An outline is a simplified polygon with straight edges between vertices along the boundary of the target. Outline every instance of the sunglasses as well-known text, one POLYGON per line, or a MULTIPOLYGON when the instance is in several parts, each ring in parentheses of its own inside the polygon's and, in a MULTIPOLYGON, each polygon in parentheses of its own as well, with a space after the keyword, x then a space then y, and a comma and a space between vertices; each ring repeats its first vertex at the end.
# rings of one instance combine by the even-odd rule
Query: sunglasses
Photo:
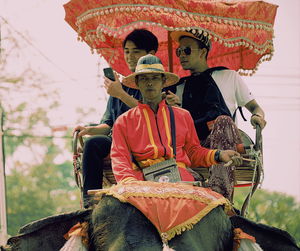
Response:
POLYGON ((190 47, 187 47, 183 48, 177 48, 176 51, 176 56, 179 57, 183 51, 185 54, 186 55, 191 55, 192 50, 199 50, 197 49, 191 49, 190 47))

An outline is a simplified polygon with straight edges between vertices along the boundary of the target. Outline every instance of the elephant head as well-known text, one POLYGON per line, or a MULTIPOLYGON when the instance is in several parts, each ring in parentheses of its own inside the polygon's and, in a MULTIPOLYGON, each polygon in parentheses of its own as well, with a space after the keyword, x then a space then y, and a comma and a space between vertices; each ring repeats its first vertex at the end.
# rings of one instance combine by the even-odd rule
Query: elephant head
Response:
MULTIPOLYGON (((10 238, 5 246, 0 249, 4 251, 33 251, 38 250, 49 251, 58 250, 63 246, 66 241, 63 236, 70 228, 78 222, 88 221, 89 225, 89 229, 88 234, 90 239, 88 251, 102 250, 119 251, 127 250, 138 251, 152 251, 162 250, 162 242, 157 230, 141 212, 131 205, 127 203, 123 203, 111 196, 104 196, 97 205, 94 210, 86 210, 53 216, 31 223, 20 229, 20 233, 16 236, 10 238)), ((221 205, 213 210, 208 214, 190 230, 184 232, 169 241, 169 246, 177 251, 186 250, 197 251, 206 250, 232 250, 233 240, 233 228, 238 227, 256 238, 257 242, 264 251, 283 251, 281 250, 293 251, 300 250, 291 236, 285 231, 253 222, 240 216, 236 216, 229 218, 224 212, 221 205)))

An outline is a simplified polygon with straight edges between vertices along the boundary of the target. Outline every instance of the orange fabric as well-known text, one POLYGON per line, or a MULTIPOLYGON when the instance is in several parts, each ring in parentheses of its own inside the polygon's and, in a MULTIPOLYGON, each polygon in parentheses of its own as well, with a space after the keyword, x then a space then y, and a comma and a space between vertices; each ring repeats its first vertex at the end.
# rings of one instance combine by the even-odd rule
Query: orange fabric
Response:
POLYGON ((255 243, 256 241, 255 237, 252 236, 244 232, 243 231, 243 230, 239 228, 235 228, 234 231, 234 244, 233 251, 237 251, 240 246, 240 243, 241 239, 248 239, 255 243))
MULTIPOLYGON (((72 0, 64 5, 66 15, 65 19, 78 34, 80 38, 107 60, 113 69, 125 76, 131 73, 127 67, 123 67, 126 65, 123 55, 122 40, 135 28, 145 28, 150 30, 158 37, 159 45, 157 56, 162 59, 163 65, 168 65, 168 31, 172 31, 176 27, 200 27, 205 31, 211 31, 212 49, 208 56, 209 67, 220 66, 225 66, 233 70, 255 70, 259 63, 266 60, 270 60, 273 50, 273 26, 278 6, 264 1, 234 1, 225 4, 223 0, 204 1, 196 0, 180 0, 172 1, 150 0, 103 0, 99 1, 89 0, 72 0)), ((183 70, 173 50, 173 71, 180 76, 187 76, 189 72, 183 70)), ((172 48, 179 46, 173 41, 172 48)), ((246 75, 248 72, 243 71, 246 75)))
MULTIPOLYGON (((138 180, 144 180, 142 171, 132 167, 131 155, 133 155, 136 161, 144 163, 144 167, 156 161, 154 160, 163 158, 168 159, 173 156, 173 152, 170 146, 169 134, 170 128, 170 119, 168 109, 164 100, 159 105, 158 113, 156 115, 149 106, 141 103, 136 107, 121 115, 116 121, 113 128, 113 136, 111 152, 111 157, 112 169, 117 182, 129 177, 133 177, 138 180), (166 111, 167 119, 163 113, 164 109, 166 111)), ((215 151, 207 149, 201 146, 195 129, 193 120, 189 112, 181 108, 173 107, 176 126, 176 161, 183 163, 180 166, 194 167, 203 166, 207 167, 216 163, 214 159, 215 151)), ((194 181, 193 176, 184 168, 178 168, 183 181, 194 181)))
POLYGON ((238 144, 236 145, 237 151, 238 152, 241 154, 245 154, 246 152, 246 151, 243 144, 238 144))
POLYGON ((163 157, 159 157, 161 158, 154 159, 150 159, 139 161, 139 163, 138 163, 141 168, 144 168, 154 164, 167 160, 163 157))
POLYGON ((213 121, 208 121, 207 124, 208 129, 211 130, 212 130, 213 126, 215 122, 215 120, 211 120, 213 121))
POLYGON ((96 195, 103 194, 112 195, 121 201, 130 203, 142 212, 152 223, 166 240, 172 239, 175 235, 193 227, 193 225, 200 221, 206 214, 219 205, 224 205, 226 210, 230 211, 231 207, 230 202, 221 195, 207 188, 197 187, 180 183, 161 183, 146 181, 132 181, 131 183, 123 184, 119 184, 108 189, 101 191, 96 195))
POLYGON ((82 238, 82 243, 86 246, 88 246, 89 239, 88 236, 88 222, 79 223, 79 222, 73 226, 64 236, 65 239, 68 240, 74 235, 83 237, 82 238))

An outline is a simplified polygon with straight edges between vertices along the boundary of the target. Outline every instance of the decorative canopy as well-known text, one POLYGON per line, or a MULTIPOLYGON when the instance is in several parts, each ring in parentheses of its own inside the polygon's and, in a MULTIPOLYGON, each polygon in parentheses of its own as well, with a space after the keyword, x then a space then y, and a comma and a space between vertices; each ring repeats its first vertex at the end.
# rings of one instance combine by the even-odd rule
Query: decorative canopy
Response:
POLYGON ((243 75, 252 75, 262 61, 270 60, 273 52, 273 26, 278 6, 262 1, 253 1, 187 0, 72 0, 64 5, 66 15, 65 19, 78 34, 78 39, 87 43, 93 52, 95 51, 106 59, 113 69, 123 75, 128 75, 130 72, 124 60, 122 46, 122 41, 133 29, 142 28, 150 30, 159 38, 159 49, 157 55, 162 61, 165 66, 169 65, 169 69, 182 76, 189 74, 181 68, 179 61, 175 54, 178 44, 170 39, 170 31, 179 30, 193 30, 207 34, 212 42, 212 49, 209 54, 208 59, 209 66, 225 66, 233 70, 237 70, 243 75))

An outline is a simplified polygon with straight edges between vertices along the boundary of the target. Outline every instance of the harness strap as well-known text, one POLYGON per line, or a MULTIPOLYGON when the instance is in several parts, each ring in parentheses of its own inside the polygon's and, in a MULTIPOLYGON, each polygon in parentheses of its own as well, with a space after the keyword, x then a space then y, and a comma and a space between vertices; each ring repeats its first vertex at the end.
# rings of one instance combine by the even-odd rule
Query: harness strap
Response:
POLYGON ((243 112, 242 107, 240 106, 238 106, 235 110, 232 116, 234 122, 236 118, 236 115, 238 109, 240 113, 242 118, 243 118, 244 121, 248 121, 247 120, 244 115, 243 112))

